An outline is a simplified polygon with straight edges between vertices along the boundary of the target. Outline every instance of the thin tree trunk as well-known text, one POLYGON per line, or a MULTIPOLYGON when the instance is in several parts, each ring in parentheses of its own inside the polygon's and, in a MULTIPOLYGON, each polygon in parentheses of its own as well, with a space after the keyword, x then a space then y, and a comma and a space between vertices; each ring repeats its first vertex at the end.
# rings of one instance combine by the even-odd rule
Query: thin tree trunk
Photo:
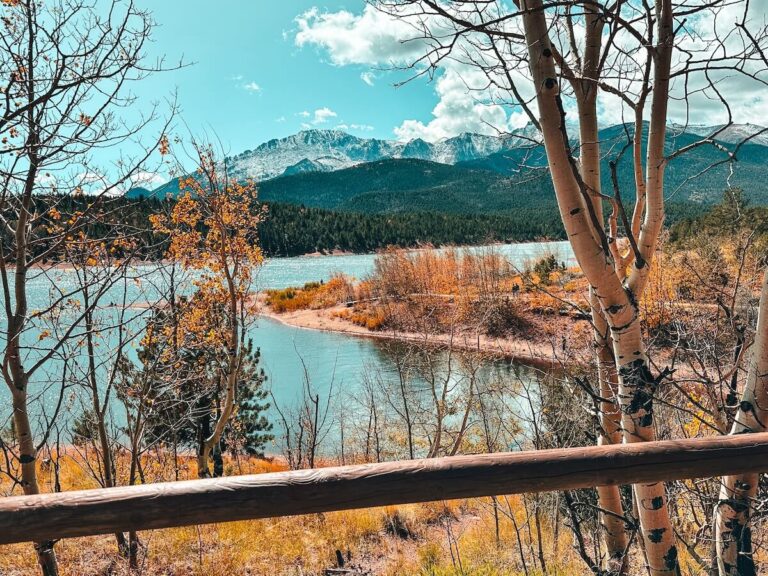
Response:
MULTIPOLYGON (((15 232, 17 254, 14 273, 15 283, 14 287, 15 307, 14 314, 7 319, 7 340, 4 358, 4 378, 11 391, 14 423, 19 443, 19 459, 22 475, 22 488, 25 495, 34 495, 40 493, 36 470, 37 452, 29 416, 27 403, 29 379, 22 363, 21 338, 28 311, 27 296, 27 223, 30 212, 31 199, 37 172, 38 159, 36 149, 38 141, 35 121, 30 111, 29 116, 30 135, 27 143, 31 151, 29 155, 30 167, 25 182, 23 202, 15 232)), ((34 545, 43 576, 58 576, 58 567, 53 540, 34 543, 34 545)))
MULTIPOLYGON (((597 85, 594 79, 598 77, 603 20, 595 14, 593 9, 587 9, 586 44, 584 54, 584 79, 577 84, 576 93, 579 115, 580 156, 579 171, 591 203, 596 225, 603 227, 601 176, 601 160, 597 113, 597 85)), ((601 434, 598 440, 599 445, 621 443, 620 412, 617 399, 618 380, 609 327, 594 288, 590 286, 589 294, 594 332, 594 337, 600 395, 604 400, 600 405, 601 434)), ((599 507, 608 513, 601 512, 600 517, 606 548, 604 567, 608 574, 617 575, 625 574, 627 568, 626 557, 627 541, 619 486, 607 486, 597 488, 599 507)), ((611 238, 611 249, 616 252, 616 238, 611 238)), ((593 237, 597 242, 599 231, 592 229, 593 237)))
MULTIPOLYGON (((31 425, 28 416, 26 401, 26 390, 13 390, 13 411, 14 423, 19 445, 19 458, 21 466, 23 491, 25 495, 34 495, 40 493, 36 470, 37 454, 34 444, 31 425)), ((43 576, 57 576, 59 571, 53 541, 44 541, 33 544, 35 549, 43 576)))
MULTIPOLYGON (((741 474, 723 478, 718 502, 715 509, 715 544, 717 555, 717 563, 720 576, 751 576, 757 574, 753 556, 749 522, 757 491, 759 474, 741 474)), ((748 374, 739 409, 736 414, 731 434, 759 433, 768 429, 768 268, 764 275, 759 306, 757 330, 748 368, 748 374)))
POLYGON ((228 363, 226 378, 225 399, 221 412, 214 426, 213 432, 207 437, 202 439, 198 457, 198 476, 203 479, 211 476, 209 462, 214 446, 218 444, 226 426, 234 411, 237 382, 239 370, 239 339, 237 335, 237 325, 232 333, 235 333, 234 344, 230 349, 230 359, 228 363))
MULTIPOLYGON (((564 121, 564 112, 560 94, 560 81, 555 67, 554 54, 548 35, 548 25, 542 0, 522 0, 523 21, 547 157, 562 219, 575 255, 599 302, 611 331, 618 376, 625 443, 655 440, 653 424, 653 395, 658 382, 651 375, 643 343, 637 302, 647 279, 648 268, 657 244, 663 216, 663 158, 671 44, 671 5, 669 0, 657 0, 659 42, 654 55, 654 87, 648 153, 648 187, 645 220, 640 235, 640 259, 635 262, 626 286, 617 273, 608 240, 599 224, 583 181, 575 170, 564 121)), ((679 562, 662 483, 634 486, 638 498, 640 522, 652 576, 673 576, 679 574, 679 562)))
MULTIPOLYGON (((599 390, 602 399, 600 407, 600 434, 597 445, 618 444, 622 443, 621 422, 621 411, 618 405, 618 380, 615 361, 609 340, 608 325, 595 297, 591 293, 595 345, 598 367, 599 390)), ((622 519, 624 513, 619 486, 604 486, 597 488, 600 509, 600 522, 604 532, 607 556, 605 566, 609 574, 624 574, 628 568, 626 554, 628 541, 625 523, 622 519)))
MULTIPOLYGON (((88 383, 92 398, 92 409, 96 420, 98 439, 101 451, 102 466, 104 470, 104 486, 110 488, 116 486, 114 461, 105 422, 106 406, 102 406, 99 393, 96 371, 96 364, 94 339, 93 312, 89 311, 85 316, 86 340, 88 359, 88 383)), ((128 555, 128 545, 125 536, 122 532, 116 532, 115 537, 119 553, 124 556, 128 555)), ((83 287, 84 303, 87 310, 90 306, 88 284, 88 280, 84 275, 83 280, 83 287)), ((83 274, 87 273, 84 269, 83 274)))
POLYGON ((200 478, 210 478, 209 459, 213 449, 220 441, 225 428, 234 412, 236 400, 236 394, 241 363, 240 316, 244 304, 239 295, 233 272, 230 268, 227 254, 222 242, 219 255, 219 259, 227 288, 229 315, 229 332, 227 345, 228 359, 226 371, 223 375, 225 383, 225 400, 211 435, 203 440, 198 459, 198 474, 200 478))

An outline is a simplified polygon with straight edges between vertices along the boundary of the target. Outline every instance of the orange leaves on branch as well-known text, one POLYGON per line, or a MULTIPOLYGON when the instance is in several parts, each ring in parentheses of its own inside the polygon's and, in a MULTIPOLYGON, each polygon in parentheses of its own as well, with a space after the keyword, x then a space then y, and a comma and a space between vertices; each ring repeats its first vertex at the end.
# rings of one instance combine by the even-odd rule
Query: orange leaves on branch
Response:
POLYGON ((80 113, 79 118, 79 123, 87 127, 91 125, 93 118, 83 113, 80 113))
POLYGON ((150 217, 154 232, 168 237, 167 258, 196 273, 194 283, 196 292, 192 298, 179 303, 181 311, 177 328, 187 341, 206 348, 220 347, 229 351, 236 339, 233 335, 242 318, 252 314, 251 289, 254 269, 262 263, 263 256, 257 240, 257 228, 262 216, 262 210, 258 203, 256 187, 251 183, 230 182, 209 148, 198 149, 198 169, 194 176, 181 178, 179 182, 180 193, 169 214, 150 217))
POLYGON ((27 69, 25 66, 19 66, 17 70, 13 71, 11 74, 11 78, 13 82, 22 82, 26 79, 27 69))
POLYGON ((199 222, 201 217, 198 202, 193 200, 189 191, 178 198, 171 215, 171 223, 177 227, 184 226, 188 228, 195 228, 199 222))
POLYGON ((160 139, 158 143, 158 149, 161 156, 167 156, 170 152, 170 147, 169 140, 167 135, 163 134, 160 139))

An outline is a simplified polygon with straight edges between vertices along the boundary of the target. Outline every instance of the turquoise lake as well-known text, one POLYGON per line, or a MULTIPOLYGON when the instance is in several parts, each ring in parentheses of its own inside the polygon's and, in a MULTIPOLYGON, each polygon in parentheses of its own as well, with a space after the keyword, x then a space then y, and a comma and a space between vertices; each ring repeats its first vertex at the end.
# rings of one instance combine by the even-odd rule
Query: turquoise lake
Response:
MULTIPOLYGON (((248 334, 261 350, 261 365, 267 374, 269 386, 277 403, 284 408, 296 404, 307 376, 316 392, 324 394, 332 388, 335 395, 354 395, 365 375, 375 373, 385 375, 395 373, 395 364, 388 346, 374 339, 291 327, 267 318, 259 318, 248 334)), ((364 278, 373 270, 375 255, 310 256, 269 259, 258 273, 257 286, 260 290, 302 285, 310 281, 327 280, 339 272, 360 279, 364 278)), ((521 267, 551 252, 561 261, 573 263, 573 256, 568 242, 530 243, 491 246, 493 250, 508 257, 512 263, 521 267)), ((76 284, 69 271, 62 270, 36 277, 30 282, 31 310, 44 308, 52 295, 75 289, 76 284)), ((58 397, 56 393, 57 366, 53 361, 49 368, 39 374, 38 391, 48 382, 51 389, 40 393, 40 404, 46 408, 42 412, 50 412, 58 397)), ((147 285, 159 281, 149 272, 141 272, 138 279, 124 287, 129 302, 146 299, 147 285), (133 290, 137 291, 136 297, 130 296, 133 290), (138 285, 143 288, 139 296, 138 285)), ((486 370, 506 370, 511 367, 503 361, 488 366, 486 370)), ((9 409, 4 409, 0 414, 0 425, 5 427, 10 416, 9 409)), ((488 250, 490 247, 469 247, 461 250, 488 250)), ((0 398, 7 399, 7 390, 2 386, 0 398)), ((28 345, 33 349, 35 339, 32 334, 28 345)), ((71 412, 76 411, 77 401, 72 400, 71 412)), ((122 417, 116 412, 113 419, 119 423, 122 417)), ((273 407, 268 415, 276 422, 273 407)), ((34 357, 34 350, 29 350, 29 358, 34 357)), ((114 298, 121 302, 122 293, 114 298)))

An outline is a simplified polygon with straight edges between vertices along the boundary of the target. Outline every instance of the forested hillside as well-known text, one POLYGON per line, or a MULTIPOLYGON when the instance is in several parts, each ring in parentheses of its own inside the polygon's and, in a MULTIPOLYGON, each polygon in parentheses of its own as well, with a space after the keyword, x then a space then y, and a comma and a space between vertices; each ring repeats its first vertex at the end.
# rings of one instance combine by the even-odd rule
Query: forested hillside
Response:
MULTIPOLYGON (((543 147, 521 145, 482 158, 453 165, 411 158, 384 159, 330 172, 308 171, 266 180, 258 184, 262 201, 285 203, 338 211, 377 214, 428 212, 464 214, 499 213, 507 211, 555 211, 555 196, 547 170, 543 147)), ((702 139, 699 135, 670 131, 665 151, 671 155, 680 148, 691 147, 684 154, 671 158, 667 170, 667 201, 710 205, 718 202, 724 189, 730 186, 743 188, 747 198, 755 205, 768 204, 768 193, 761 185, 761 172, 768 163, 768 147, 755 144, 742 145, 731 163, 725 149, 736 151, 736 145, 728 142, 691 146, 702 139)), ((617 125, 600 131, 605 151, 601 167, 602 187, 608 193, 613 193, 611 162, 616 164, 617 181, 622 198, 628 203, 634 200, 635 188, 631 154, 622 152, 631 132, 628 127, 617 125)), ((177 178, 150 193, 160 197, 179 194, 177 178)), ((147 195, 147 190, 137 189, 129 192, 129 196, 147 195)))
MULTIPOLYGON (((267 211, 258 231, 261 246, 267 256, 292 256, 317 252, 345 251, 361 253, 370 252, 390 246, 407 247, 426 245, 458 245, 564 239, 565 235, 557 208, 545 200, 548 210, 542 210, 533 202, 512 208, 484 213, 459 213, 421 210, 396 212, 385 214, 335 210, 278 202, 264 201, 267 211)), ((113 232, 118 221, 128 234, 141 236, 143 257, 152 259, 162 253, 164 247, 159 239, 153 238, 149 224, 149 216, 160 211, 169 212, 175 202, 171 197, 161 201, 154 196, 112 199, 102 218, 92 224, 90 232, 94 237, 103 237, 113 232)), ((689 222, 706 211, 706 206, 692 203, 671 203, 667 208, 667 223, 672 224, 685 219, 689 222)), ((44 203, 53 202, 64 215, 83 209, 89 199, 53 196, 36 198, 41 210, 44 203)), ((500 207, 503 196, 496 199, 500 207)))

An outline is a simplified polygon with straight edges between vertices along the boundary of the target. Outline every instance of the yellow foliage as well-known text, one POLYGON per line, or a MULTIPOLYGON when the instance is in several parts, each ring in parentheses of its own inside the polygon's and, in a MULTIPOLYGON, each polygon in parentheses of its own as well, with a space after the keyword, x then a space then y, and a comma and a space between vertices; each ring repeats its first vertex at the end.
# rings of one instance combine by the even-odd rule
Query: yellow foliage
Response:
POLYGON ((313 282, 307 283, 301 288, 290 288, 266 291, 266 303, 274 312, 281 313, 307 309, 317 309, 326 308, 350 301, 354 299, 354 289, 349 279, 342 275, 332 277, 327 283, 313 282))
POLYGON ((211 148, 197 146, 199 167, 197 175, 180 179, 179 184, 181 192, 169 215, 153 215, 150 219, 155 233, 169 237, 169 245, 166 256, 186 270, 195 272, 194 285, 197 291, 191 299, 179 301, 179 313, 176 326, 167 326, 165 330, 175 330, 184 335, 186 346, 222 347, 230 350, 235 346, 240 322, 254 311, 251 290, 254 270, 263 263, 263 255, 257 241, 256 232, 264 211, 258 202, 256 186, 252 182, 241 183, 230 180, 222 170, 211 148), (226 322, 219 321, 223 313, 226 322))
POLYGON ((158 143, 158 150, 162 157, 170 153, 170 146, 168 138, 166 134, 163 134, 160 139, 158 143))
POLYGON ((381 330, 385 326, 387 319, 387 314, 382 308, 371 308, 354 309, 349 316, 349 320, 353 323, 364 327, 372 331, 381 330))

